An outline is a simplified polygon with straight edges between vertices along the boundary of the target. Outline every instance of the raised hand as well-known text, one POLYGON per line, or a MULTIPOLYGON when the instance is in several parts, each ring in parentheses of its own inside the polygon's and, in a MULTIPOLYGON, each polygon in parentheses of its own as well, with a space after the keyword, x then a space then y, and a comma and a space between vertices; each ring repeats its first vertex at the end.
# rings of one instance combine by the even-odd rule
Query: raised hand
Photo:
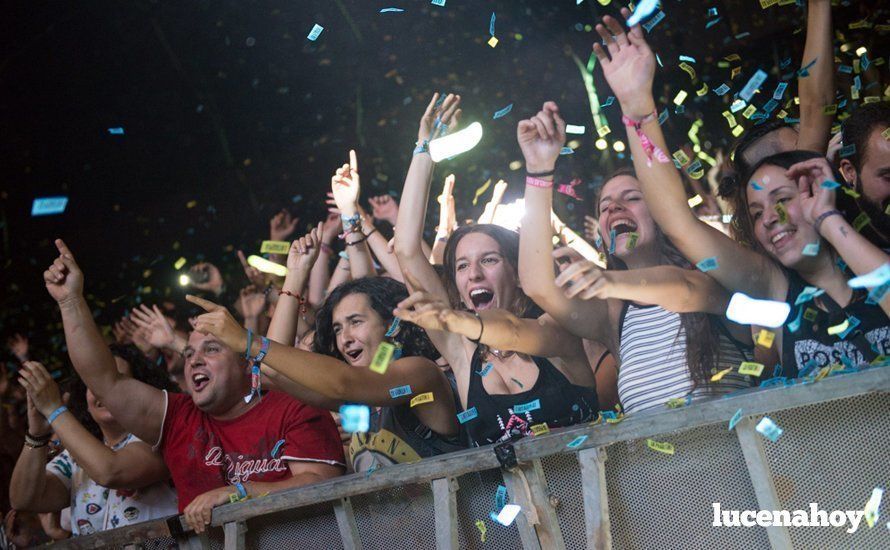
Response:
MULTIPOLYGON (((35 430, 39 429, 41 434, 50 431, 48 424, 42 423, 31 415, 30 406, 32 405, 44 418, 49 416, 63 404, 58 386, 52 379, 51 375, 40 362, 29 361, 24 363, 19 373, 21 377, 19 381, 28 394, 29 408, 29 429, 35 430)), ((39 432, 32 432, 33 435, 39 432)))
POLYGON ((354 150, 350 150, 350 162, 337 169, 336 173, 332 178, 331 183, 332 191, 336 205, 342 216, 350 217, 354 215, 358 208, 358 199, 360 191, 360 179, 358 170, 356 154, 354 150))
MULTIPOLYGON (((565 289, 564 293, 567 298, 577 297, 586 300, 595 298, 604 299, 610 297, 611 281, 608 273, 602 270, 591 262, 583 259, 579 261, 575 261, 561 272, 555 281, 556 285, 565 289)), ((558 249, 553 252, 554 258, 558 261, 562 258, 570 258, 571 254, 564 249, 558 249)))
POLYGON ((7 339, 7 347, 12 354, 22 362, 27 361, 29 357, 29 341, 27 337, 19 333, 16 333, 7 339))
POLYGON ((323 224, 321 221, 317 227, 312 229, 308 234, 292 242, 287 259, 287 266, 288 270, 303 270, 307 273, 311 270, 317 259, 320 251, 323 231, 323 224))
POLYGON ((434 330, 445 331, 449 330, 450 322, 456 313, 448 303, 425 291, 415 291, 407 298, 397 304, 397 308, 393 311, 394 315, 405 321, 411 322, 427 330, 434 330))
POLYGON ((372 209, 372 214, 375 219, 386 221, 395 227, 398 216, 398 204, 394 198, 387 194, 369 198, 372 209))
POLYGON ((199 290, 211 292, 217 295, 221 294, 223 289, 224 283, 219 269, 211 263, 201 262, 191 267, 189 271, 190 274, 191 286, 199 290))
POLYGON ((49 293, 56 301, 60 305, 82 298, 84 277, 71 252, 61 239, 56 239, 55 244, 59 255, 47 269, 44 273, 45 285, 49 293))
POLYGON ((565 141, 565 123, 559 114, 558 107, 554 102, 548 100, 534 117, 520 121, 517 126, 517 140, 526 162, 526 171, 535 173, 553 170, 565 141))
POLYGON ((149 309, 145 304, 141 304, 138 308, 131 310, 131 319, 134 324, 144 330, 144 335, 149 344, 157 348, 168 348, 172 347, 175 341, 175 334, 173 328, 156 305, 149 309))
POLYGON ((298 217, 292 217, 288 211, 283 209, 271 218, 269 223, 270 227, 270 239, 276 241, 285 241, 294 231, 299 221, 298 217))
POLYGON ((482 214, 476 222, 480 224, 484 224, 493 223, 494 217, 497 209, 500 204, 507 189, 508 185, 504 180, 500 180, 495 184, 491 200, 486 205, 482 214))
POLYGON ((435 93, 421 118, 419 126, 417 143, 420 144, 425 141, 430 141, 439 135, 442 125, 444 125, 446 130, 452 130, 457 126, 462 112, 459 107, 461 99, 459 95, 448 94, 439 106, 436 105, 440 97, 440 93, 435 93))
POLYGON ((258 318, 265 308, 266 302, 266 295, 254 285, 248 285, 240 291, 238 302, 238 308, 245 319, 254 319, 258 318))
POLYGON ((251 284, 261 287, 265 285, 266 279, 264 274, 256 268, 248 264, 248 262, 242 250, 238 250, 237 255, 248 280, 251 284))
POLYGON ((225 307, 193 295, 186 295, 186 300, 204 309, 206 313, 200 315, 192 322, 194 330, 204 334, 210 334, 214 336, 229 348, 239 353, 246 348, 246 331, 237 321, 225 307))
MULTIPOLYGON (((635 25, 626 33, 621 23, 613 17, 605 16, 602 24, 597 24, 596 29, 606 44, 605 48, 599 43, 593 44, 593 49, 603 68, 604 74, 609 85, 622 107, 624 114, 633 119, 638 120, 649 114, 656 61, 654 55, 646 41, 639 25, 635 25)), ((624 8, 620 11, 626 20, 631 15, 628 9, 624 8)))
POLYGON ((827 148, 826 157, 832 164, 836 163, 838 154, 840 150, 843 146, 843 133, 838 131, 831 139, 828 144, 827 148))
POLYGON ((329 246, 335 241, 342 228, 342 221, 339 213, 329 213, 322 225, 322 242, 329 246))
POLYGON ((801 162, 793 165, 786 172, 786 176, 797 182, 800 199, 801 209, 805 220, 811 224, 821 215, 828 211, 835 210, 836 194, 834 189, 823 187, 822 184, 828 181, 834 181, 833 171, 825 158, 820 157, 801 162))

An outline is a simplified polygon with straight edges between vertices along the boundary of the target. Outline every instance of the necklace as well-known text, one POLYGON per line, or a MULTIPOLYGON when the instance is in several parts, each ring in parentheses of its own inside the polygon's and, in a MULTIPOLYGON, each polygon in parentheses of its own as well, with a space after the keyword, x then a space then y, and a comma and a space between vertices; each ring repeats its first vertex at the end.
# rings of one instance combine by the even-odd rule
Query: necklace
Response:
POLYGON ((490 347, 489 352, 493 355, 500 360, 504 360, 514 355, 516 353, 513 351, 508 351, 504 352, 491 348, 490 347))

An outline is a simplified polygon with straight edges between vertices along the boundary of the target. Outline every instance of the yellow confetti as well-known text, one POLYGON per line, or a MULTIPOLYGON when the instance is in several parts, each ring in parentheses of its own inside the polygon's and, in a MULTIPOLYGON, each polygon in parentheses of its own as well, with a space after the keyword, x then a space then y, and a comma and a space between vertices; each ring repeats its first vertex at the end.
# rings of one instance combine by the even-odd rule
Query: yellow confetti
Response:
POLYGON ((760 0, 760 4, 763 10, 774 5, 778 3, 778 0, 760 0))
POLYGON ((745 375, 756 376, 760 376, 764 369, 764 365, 760 363, 752 362, 742 362, 739 368, 739 374, 745 375))
POLYGON ((880 97, 878 96, 867 96, 863 98, 863 104, 867 104, 880 102, 880 97))
POLYGON ((693 67, 687 63, 682 61, 679 65, 680 69, 684 71, 689 75, 691 79, 695 79, 696 75, 696 73, 693 67))
POLYGON ((849 327, 849 320, 844 318, 844 321, 837 325, 827 327, 827 333, 830 335, 837 335, 846 331, 849 327))
POLYGON ((610 133, 611 133, 611 129, 607 125, 603 125, 599 127, 598 126, 597 131, 599 137, 604 137, 610 133))
POLYGON ((727 374, 733 370, 733 366, 728 368, 720 371, 715 374, 711 377, 711 382, 715 382, 719 381, 727 374))
POLYGON ((475 195, 472 204, 476 206, 479 197, 487 191, 491 184, 491 179, 489 178, 486 182, 475 191, 475 195))
POLYGON ((681 166, 685 166, 689 161, 689 159, 685 152, 682 149, 677 151, 671 156, 679 162, 681 166))
POLYGON ((174 269, 178 270, 182 268, 186 263, 187 262, 186 258, 182 257, 180 257, 174 264, 174 269))
POLYGON ((684 90, 682 90, 678 92, 673 101, 675 105, 681 105, 688 95, 688 93, 684 90))
POLYGON ((862 212, 854 219, 853 224, 854 229, 858 232, 862 230, 864 227, 870 223, 870 219, 868 215, 864 212, 862 212))
POLYGON ((757 345, 767 348, 771 348, 775 338, 775 333, 764 329, 761 329, 757 337, 757 345))
POLYGON ((756 112, 757 108, 753 105, 749 105, 742 113, 745 119, 750 119, 752 115, 756 112))
POLYGON ((829 105, 825 105, 823 108, 823 114, 826 115, 832 115, 836 114, 837 110, 837 104, 831 104, 829 105))
POLYGON ((281 241, 263 241, 262 243, 260 253, 280 254, 288 254, 291 245, 289 242, 281 241))
POLYGON ((488 41, 488 45, 493 48, 497 45, 499 41, 496 37, 492 36, 488 41))
POLYGON ((371 363, 369 367, 370 370, 379 374, 385 373, 392 359, 395 350, 395 346, 388 342, 381 342, 378 347, 374 355, 371 363))
POLYGON ((543 435, 550 432, 549 426, 545 423, 540 423, 542 424, 538 424, 530 426, 530 429, 535 436, 543 435))
POLYGON ((410 407, 412 407, 434 401, 434 397, 432 392, 427 392, 418 395, 410 400, 410 407))
POLYGON ((707 83, 703 83, 702 88, 696 91, 696 95, 700 97, 706 95, 709 90, 707 83))
POLYGON ((729 125, 730 128, 734 128, 737 124, 736 120, 734 116, 731 112, 725 110, 722 114, 727 121, 729 125))
POLYGON ((890 140, 890 127, 886 128, 881 134, 882 137, 886 140, 890 140))
POLYGON ((737 125, 736 127, 732 129, 731 133, 736 137, 740 136, 744 131, 744 129, 741 125, 737 125))
POLYGON ((185 204, 188 209, 194 208, 197 204, 197 202, 196 200, 192 200, 185 204))
POLYGON ((698 194, 695 195, 695 196, 691 198, 687 201, 690 208, 694 208, 694 207, 703 203, 704 199, 698 194))
POLYGON ((813 322, 817 317, 817 312, 815 309, 811 308, 807 308, 804 313, 803 317, 808 321, 813 322))
POLYGON ((732 54, 723 58, 727 61, 729 62, 738 61, 742 60, 741 59, 741 57, 737 54, 732 54))
POLYGON ((788 222, 788 216, 787 211, 782 203, 778 203, 775 205, 775 209, 778 215, 778 219, 779 223, 784 224, 788 222))
POLYGON ((648 448, 661 453, 672 455, 674 455, 675 451, 674 447, 672 444, 665 442, 658 442, 652 439, 647 439, 647 444, 648 448))
POLYGON ((730 80, 731 78, 731 80, 738 76, 740 73, 741 68, 739 67, 734 67, 731 72, 730 80))

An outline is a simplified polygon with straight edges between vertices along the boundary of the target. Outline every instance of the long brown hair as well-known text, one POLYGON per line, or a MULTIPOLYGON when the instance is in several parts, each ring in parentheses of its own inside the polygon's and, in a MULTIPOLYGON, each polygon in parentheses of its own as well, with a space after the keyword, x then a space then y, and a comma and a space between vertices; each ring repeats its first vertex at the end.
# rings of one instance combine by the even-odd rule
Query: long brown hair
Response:
MULTIPOLYGON (((681 324, 686 336, 686 363, 695 388, 708 385, 712 374, 715 370, 720 358, 719 333, 718 320, 709 314, 696 312, 679 313, 681 324)), ((671 265, 687 269, 693 269, 692 265, 655 224, 656 231, 654 245, 659 254, 659 265, 671 265)), ((597 191, 595 198, 597 217, 600 217, 599 202, 603 190, 610 181, 620 176, 627 176, 637 179, 634 169, 628 168, 621 168, 607 177, 597 191)), ((611 254, 606 250, 600 250, 605 254, 607 269, 626 270, 627 266, 621 259, 611 254)))

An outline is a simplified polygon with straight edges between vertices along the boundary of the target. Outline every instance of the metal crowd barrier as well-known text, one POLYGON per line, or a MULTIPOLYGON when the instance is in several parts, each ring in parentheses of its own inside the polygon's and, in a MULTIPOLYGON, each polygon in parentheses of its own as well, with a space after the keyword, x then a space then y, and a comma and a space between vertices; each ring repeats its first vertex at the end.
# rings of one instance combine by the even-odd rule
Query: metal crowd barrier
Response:
POLYGON ((702 548, 888 548, 890 537, 885 516, 871 529, 864 520, 852 535, 843 527, 713 527, 713 503, 720 502, 722 510, 808 510, 811 502, 826 510, 862 510, 874 487, 886 485, 890 476, 890 368, 876 368, 806 384, 763 389, 680 408, 629 416, 619 423, 584 426, 521 440, 512 445, 518 465, 504 469, 490 446, 340 478, 214 509, 210 532, 200 537, 186 530, 179 517, 153 521, 56 543, 59 548, 81 548, 210 549, 277 548, 330 549, 461 549, 702 548), (513 524, 506 528, 488 518, 495 507, 495 494, 500 483, 508 487, 509 501, 523 508, 513 524), (785 432, 775 443, 754 431, 758 420, 767 413, 785 432), (674 444, 674 455, 652 451, 645 442, 649 439, 674 444), (732 432, 727 423, 739 408, 744 414, 732 432), (566 444, 588 435, 581 445, 571 449, 566 444), (485 522, 485 542, 476 520, 485 522))

